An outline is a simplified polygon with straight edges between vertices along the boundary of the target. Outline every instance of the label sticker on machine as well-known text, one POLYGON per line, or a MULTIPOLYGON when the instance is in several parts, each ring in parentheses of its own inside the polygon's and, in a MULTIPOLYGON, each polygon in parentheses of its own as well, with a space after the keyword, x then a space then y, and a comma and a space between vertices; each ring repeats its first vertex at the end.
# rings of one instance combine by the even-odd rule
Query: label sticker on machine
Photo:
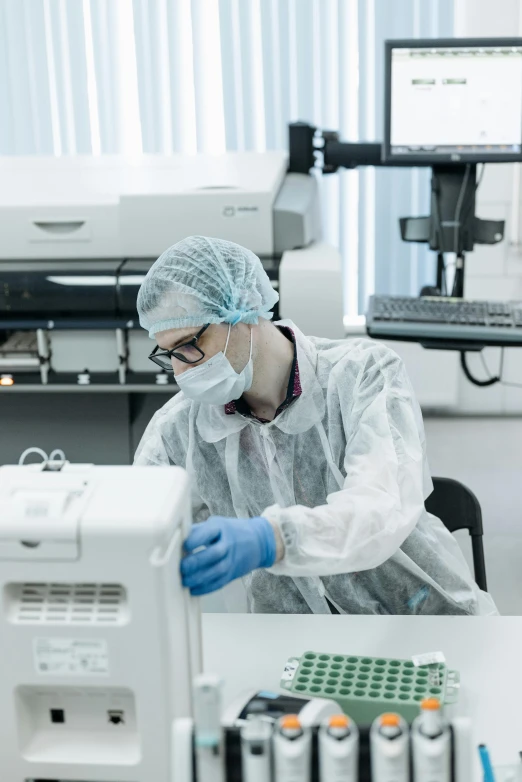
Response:
POLYGON ((242 205, 236 206, 231 205, 223 207, 222 213, 223 217, 229 217, 239 218, 254 217, 258 215, 259 211, 259 207, 256 205, 242 205))
POLYGON ((106 641, 97 639, 43 638, 35 638, 34 643, 34 662, 37 673, 56 675, 108 675, 109 671, 108 650, 106 641))

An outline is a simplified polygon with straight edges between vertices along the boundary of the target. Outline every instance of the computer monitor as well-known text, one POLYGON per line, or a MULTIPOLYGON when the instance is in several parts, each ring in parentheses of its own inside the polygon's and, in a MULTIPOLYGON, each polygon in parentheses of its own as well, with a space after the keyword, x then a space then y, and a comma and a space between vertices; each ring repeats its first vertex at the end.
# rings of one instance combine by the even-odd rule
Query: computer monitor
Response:
POLYGON ((385 125, 383 145, 384 162, 413 165, 462 164, 484 162, 514 162, 522 160, 522 38, 472 39, 390 40, 385 43, 385 125))

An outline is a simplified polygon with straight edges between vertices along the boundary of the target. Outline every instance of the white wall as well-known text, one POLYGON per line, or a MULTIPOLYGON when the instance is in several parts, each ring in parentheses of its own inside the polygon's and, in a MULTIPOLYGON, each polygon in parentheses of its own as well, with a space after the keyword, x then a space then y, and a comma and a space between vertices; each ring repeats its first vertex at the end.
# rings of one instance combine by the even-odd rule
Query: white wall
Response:
POLYGON ((455 10, 454 24, 456 37, 488 37, 515 36, 519 35, 520 9, 520 0, 454 0, 455 10))
MULTIPOLYGON (((497 246, 478 246, 469 257, 466 278, 466 296, 478 298, 522 299, 522 251, 520 226, 520 165, 508 165, 486 166, 485 174, 477 196, 477 216, 487 218, 497 218, 506 220, 505 240, 497 246)), ((483 37, 514 36, 522 34, 522 9, 520 0, 455 0, 455 35, 465 37, 483 37)), ((468 384, 462 385, 460 404, 469 410, 513 413, 522 411, 522 389, 497 386, 484 390, 476 389, 468 384)), ((506 350, 505 380, 522 383, 522 350, 506 350)), ((484 357, 493 371, 499 366, 500 350, 490 349, 484 352, 484 357)), ((474 364, 478 365, 479 357, 472 357, 474 364)))

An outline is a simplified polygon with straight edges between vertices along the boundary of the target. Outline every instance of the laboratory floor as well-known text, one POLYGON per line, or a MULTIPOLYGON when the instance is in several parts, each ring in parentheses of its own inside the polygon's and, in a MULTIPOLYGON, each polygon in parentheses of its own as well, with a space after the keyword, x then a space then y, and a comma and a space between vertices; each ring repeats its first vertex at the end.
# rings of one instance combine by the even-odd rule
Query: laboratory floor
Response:
MULTIPOLYGON (((502 615, 522 615, 522 418, 442 417, 425 417, 428 456, 432 475, 454 478, 463 482, 475 493, 482 507, 484 530, 484 540, 488 587, 502 615)), ((456 534, 467 560, 471 563, 471 549, 467 532, 460 532, 456 534)))

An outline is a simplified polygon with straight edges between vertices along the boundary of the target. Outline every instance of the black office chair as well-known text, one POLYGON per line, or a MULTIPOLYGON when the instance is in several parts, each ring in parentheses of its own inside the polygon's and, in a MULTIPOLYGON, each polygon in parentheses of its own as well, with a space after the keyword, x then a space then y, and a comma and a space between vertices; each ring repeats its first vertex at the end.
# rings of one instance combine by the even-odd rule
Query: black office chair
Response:
POLYGON ((450 532, 454 532, 460 529, 468 529, 471 538, 473 557, 475 580, 480 589, 487 591, 487 586, 483 542, 483 531, 481 507, 477 498, 473 492, 461 483, 451 478, 433 478, 434 490, 424 503, 428 512, 440 518, 450 532))

